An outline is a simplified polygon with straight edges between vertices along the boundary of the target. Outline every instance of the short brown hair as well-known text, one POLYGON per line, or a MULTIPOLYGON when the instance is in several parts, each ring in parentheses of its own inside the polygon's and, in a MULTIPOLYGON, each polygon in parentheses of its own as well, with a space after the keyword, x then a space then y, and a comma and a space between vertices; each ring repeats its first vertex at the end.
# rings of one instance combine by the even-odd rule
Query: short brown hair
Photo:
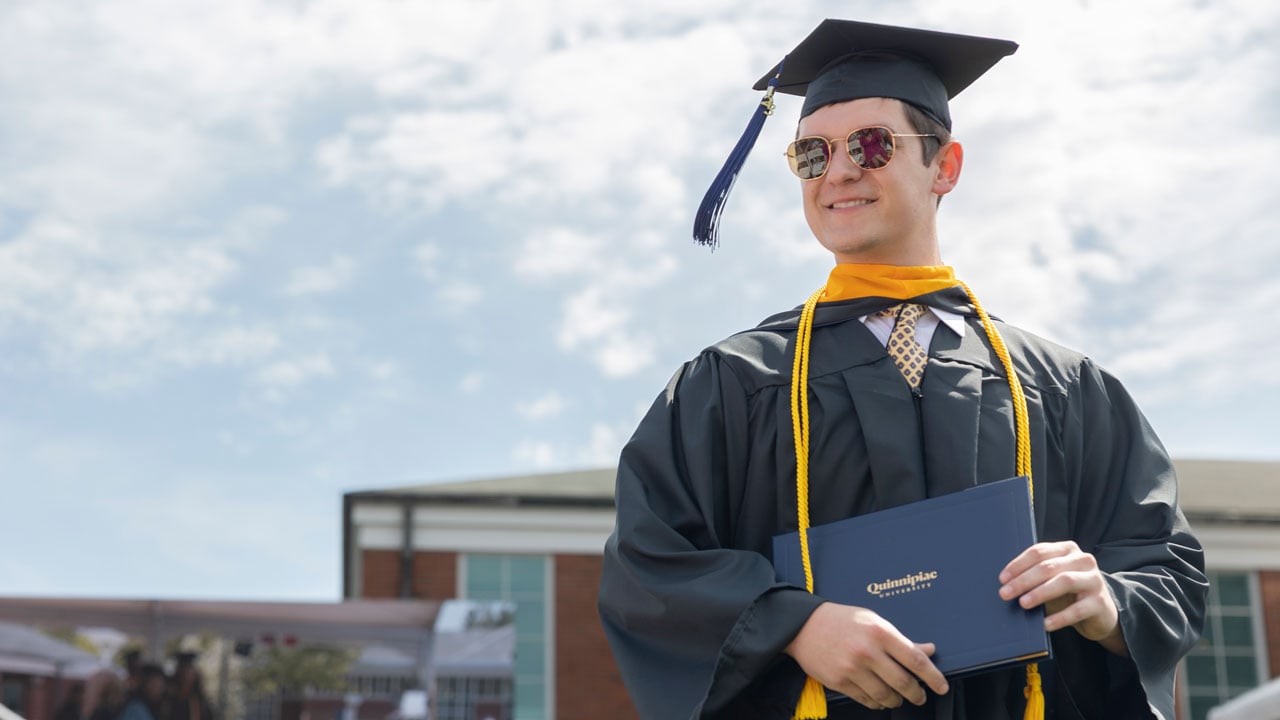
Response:
POLYGON ((936 135, 933 137, 920 138, 923 150, 922 157, 923 163, 927 166, 931 164, 942 146, 951 141, 951 135, 946 127, 923 110, 911 103, 902 101, 907 120, 915 133, 936 135))

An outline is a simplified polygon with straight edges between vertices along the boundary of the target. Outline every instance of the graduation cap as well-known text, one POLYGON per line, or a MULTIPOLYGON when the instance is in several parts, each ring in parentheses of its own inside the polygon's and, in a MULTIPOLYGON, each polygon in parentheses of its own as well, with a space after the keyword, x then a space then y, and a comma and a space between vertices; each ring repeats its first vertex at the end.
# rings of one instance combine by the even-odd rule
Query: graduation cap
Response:
POLYGON ((829 104, 870 97, 894 98, 913 104, 950 129, 952 124, 947 102, 1003 58, 1018 49, 1012 41, 854 21, 826 19, 753 87, 766 91, 747 128, 704 197, 694 222, 694 240, 713 248, 717 243, 717 225, 730 189, 773 107, 774 91, 805 97, 801 118, 829 104))

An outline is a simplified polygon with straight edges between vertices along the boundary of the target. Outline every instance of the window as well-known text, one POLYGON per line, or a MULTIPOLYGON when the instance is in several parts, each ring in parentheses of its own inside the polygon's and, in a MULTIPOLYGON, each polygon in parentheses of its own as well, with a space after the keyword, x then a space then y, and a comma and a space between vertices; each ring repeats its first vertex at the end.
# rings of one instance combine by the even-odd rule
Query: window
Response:
POLYGON ((509 681, 497 678, 453 677, 442 677, 437 680, 437 695, 436 702, 437 720, 474 720, 478 715, 477 711, 487 706, 511 707, 511 685, 509 681))
POLYGON ((10 676, 4 677, 0 689, 0 703, 17 713, 24 716, 28 714, 26 706, 26 697, 27 683, 25 678, 10 676))
POLYGON ((490 555, 470 554, 465 557, 464 580, 464 595, 465 599, 510 601, 516 605, 516 652, 514 674, 514 720, 547 720, 551 699, 548 693, 550 683, 549 634, 548 622, 549 602, 548 572, 550 563, 548 557, 529 555, 490 555))
POLYGON ((1255 610, 1259 605, 1256 577, 1250 573, 1209 572, 1210 590, 1204 632, 1199 642, 1184 660, 1187 705, 1191 720, 1205 720, 1210 709, 1259 685, 1268 678, 1259 615, 1255 610))

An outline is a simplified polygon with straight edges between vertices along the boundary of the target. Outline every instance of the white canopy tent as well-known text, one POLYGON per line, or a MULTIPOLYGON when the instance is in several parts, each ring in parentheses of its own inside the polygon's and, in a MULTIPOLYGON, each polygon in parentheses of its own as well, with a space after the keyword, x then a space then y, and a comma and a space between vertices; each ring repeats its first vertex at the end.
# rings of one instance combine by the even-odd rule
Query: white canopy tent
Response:
POLYGON ((1280 720, 1280 679, 1274 679, 1269 682, 1259 686, 1229 701, 1210 710, 1206 720, 1280 720))
POLYGON ((299 642, 366 643, 395 647, 420 657, 429 644, 432 628, 441 607, 439 602, 399 600, 362 600, 338 602, 286 602, 0 597, 0 621, 45 626, 93 626, 108 627, 145 638, 152 655, 159 657, 165 639, 193 633, 210 632, 233 638, 259 638, 267 635, 296 638, 299 642))
POLYGON ((54 677, 86 678, 104 669, 104 664, 91 654, 73 646, 45 635, 27 626, 8 622, 0 622, 0 673, 12 673, 31 674, 54 677))

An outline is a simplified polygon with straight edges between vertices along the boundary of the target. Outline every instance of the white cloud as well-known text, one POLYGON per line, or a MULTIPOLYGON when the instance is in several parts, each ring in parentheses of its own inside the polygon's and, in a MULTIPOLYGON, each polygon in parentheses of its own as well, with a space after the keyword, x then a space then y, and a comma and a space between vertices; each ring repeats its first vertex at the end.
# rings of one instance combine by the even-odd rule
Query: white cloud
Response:
POLYGON ((495 189, 510 170, 504 164, 493 159, 511 156, 518 151, 517 140, 499 113, 491 111, 459 110, 405 113, 381 119, 358 118, 349 125, 348 134, 331 140, 320 147, 318 159, 330 182, 339 184, 348 178, 362 178, 390 206, 420 205, 433 212, 450 202, 492 204, 495 189), (393 182, 380 182, 388 172, 393 176, 393 182))
POLYGON ((294 270, 283 291, 287 295, 295 296, 331 293, 348 285, 354 275, 355 263, 350 257, 340 254, 334 254, 326 265, 302 267, 294 270))
MULTIPOLYGON (((714 56, 731 66, 742 61, 751 45, 730 27, 705 22, 707 9, 666 8, 660 16, 593 6, 549 14, 531 7, 508 44, 496 47, 474 35, 496 57, 461 74, 434 72, 419 66, 379 88, 397 98, 385 111, 356 117, 325 143, 317 158, 331 183, 360 186, 388 207, 482 208, 489 217, 569 218, 569 223, 522 222, 510 268, 517 277, 542 284, 556 283, 565 307, 556 336, 562 349, 582 356, 611 376, 631 374, 652 361, 651 341, 641 336, 625 343, 619 338, 646 334, 632 323, 630 310, 677 271, 670 244, 675 224, 686 226, 684 167, 697 139, 687 122, 675 122, 655 133, 665 107, 679 107, 682 115, 710 114, 718 99, 688 76, 688 57, 714 56), (645 87, 662 88, 658 94, 635 91, 645 87)), ((439 251, 433 248, 423 263, 436 273, 439 251)), ((720 65, 701 71, 729 73, 720 65)))
POLYGON ((553 390, 546 393, 531 401, 518 403, 516 407, 517 413, 524 419, 534 421, 547 419, 559 415, 565 408, 566 404, 564 398, 557 392, 553 390))
POLYGON ((402 373, 397 363, 393 361, 385 360, 371 363, 367 370, 370 377, 378 381, 385 382, 394 379, 402 373))
POLYGON ((266 390, 268 399, 279 401, 290 392, 306 383, 320 378, 331 377, 336 373, 328 355, 322 352, 290 359, 273 362, 260 369, 256 374, 256 379, 266 390))
POLYGON ((623 445, 634 428, 629 425, 610 425, 603 423, 596 423, 592 425, 587 444, 578 451, 578 460, 583 466, 592 467, 608 467, 616 464, 623 445))
POLYGON ((452 314, 459 314, 469 311, 484 298, 484 290, 480 284, 461 280, 454 280, 445 283, 437 289, 437 301, 452 314))
POLYGON ((479 392, 484 386, 486 382, 486 378, 485 374, 479 371, 472 371, 465 374, 458 382, 457 388, 461 393, 468 394, 473 394, 479 392))
POLYGON ((545 470, 557 466, 559 462, 559 454, 551 443, 543 441, 524 440, 516 444, 512 451, 512 460, 520 466, 538 470, 545 470))
POLYGON ((281 339, 275 331, 265 327, 232 326, 211 331, 169 349, 165 353, 173 362, 190 367, 204 365, 227 366, 240 366, 268 357, 281 346, 281 339))
POLYGON ((629 319, 629 310, 619 306, 615 298, 611 298, 601 286, 592 285, 566 299, 564 305, 564 321, 557 337, 558 344, 565 350, 573 350, 590 341, 599 339, 619 332, 629 319))
POLYGON ((437 279, 439 272, 437 265, 440 257, 440 249, 438 245, 432 242, 428 242, 415 247, 412 253, 413 259, 418 266, 419 271, 426 279, 437 279))
POLYGON ((591 423, 585 436, 559 441, 525 439, 517 444, 512 454, 515 461, 543 470, 567 467, 607 467, 616 463, 622 447, 634 428, 632 422, 614 423, 596 421, 591 423))
POLYGON ((94 351, 157 347, 182 322, 211 315, 215 308, 212 292, 234 274, 237 265, 228 254, 211 244, 164 249, 150 248, 144 243, 128 237, 104 237, 72 224, 39 219, 16 238, 0 246, 0 327, 20 325, 41 329, 61 352, 77 355, 94 351))
POLYGON ((656 358, 652 340, 645 336, 639 336, 629 333, 612 333, 603 342, 596 346, 593 357, 600 370, 608 377, 617 378, 628 377, 650 366, 656 358))
POLYGON ((526 236, 514 262, 514 269, 517 274, 531 279, 549 281, 565 277, 598 272, 603 264, 604 243, 598 236, 585 234, 568 227, 554 226, 526 236))

